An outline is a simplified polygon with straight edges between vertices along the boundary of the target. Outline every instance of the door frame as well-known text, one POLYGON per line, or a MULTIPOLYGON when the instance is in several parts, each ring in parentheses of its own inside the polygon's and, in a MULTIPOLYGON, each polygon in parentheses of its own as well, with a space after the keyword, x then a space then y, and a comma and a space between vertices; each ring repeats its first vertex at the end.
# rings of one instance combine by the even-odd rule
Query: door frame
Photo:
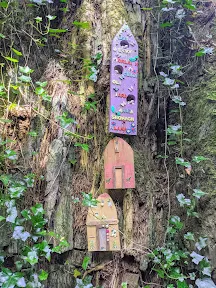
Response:
MULTIPOLYGON (((100 250, 100 240, 99 233, 99 229, 105 229, 105 230, 108 228, 101 226, 103 225, 100 225, 96 226, 97 241, 97 245, 98 251, 103 251, 105 250, 100 250)), ((107 242, 107 235, 106 238, 106 250, 104 251, 109 251, 110 249, 110 245, 108 240, 107 242)))
POLYGON ((120 166, 114 166, 113 169, 113 176, 114 182, 113 180, 114 185, 114 189, 124 189, 124 173, 125 175, 124 166, 122 165, 120 166), (116 184, 115 173, 115 169, 121 169, 122 171, 122 188, 116 188, 116 184))

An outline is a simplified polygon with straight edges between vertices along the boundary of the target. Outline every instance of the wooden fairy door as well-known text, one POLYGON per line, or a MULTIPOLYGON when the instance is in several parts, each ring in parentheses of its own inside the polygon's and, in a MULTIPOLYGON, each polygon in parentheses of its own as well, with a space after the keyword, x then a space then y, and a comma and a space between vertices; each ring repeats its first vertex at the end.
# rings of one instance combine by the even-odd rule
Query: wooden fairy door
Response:
POLYGON ((114 167, 114 177, 115 187, 116 189, 120 189, 124 188, 123 185, 123 167, 114 167))

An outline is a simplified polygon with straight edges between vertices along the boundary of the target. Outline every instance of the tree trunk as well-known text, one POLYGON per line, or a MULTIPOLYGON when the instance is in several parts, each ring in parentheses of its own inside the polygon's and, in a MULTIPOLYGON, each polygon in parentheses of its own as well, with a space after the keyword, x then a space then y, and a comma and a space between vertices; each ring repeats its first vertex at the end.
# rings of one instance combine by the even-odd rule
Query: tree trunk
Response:
MULTIPOLYGON (((184 124, 187 135, 192 141, 183 145, 183 151, 186 158, 201 154, 211 159, 206 165, 205 174, 198 169, 195 176, 184 175, 176 182, 177 177, 182 171, 176 171, 173 162, 158 160, 155 156, 161 153, 165 139, 165 126, 174 123, 177 119, 169 112, 172 108, 165 88, 159 89, 158 79, 157 75, 163 65, 163 61, 169 53, 160 47, 167 47, 166 38, 158 34, 157 12, 153 18, 152 13, 141 8, 158 6, 153 0, 84 0, 78 3, 69 2, 69 12, 63 17, 59 27, 67 26, 70 30, 57 42, 61 55, 48 57, 41 80, 48 81, 48 91, 52 98, 51 107, 38 106, 38 110, 32 114, 31 129, 39 132, 39 138, 35 143, 29 136, 22 144, 23 159, 20 164, 33 169, 34 173, 45 175, 45 184, 40 183, 35 191, 25 199, 28 204, 37 201, 43 202, 47 215, 49 228, 65 238, 70 244, 60 256, 54 255, 49 268, 49 276, 46 287, 75 287, 73 274, 73 270, 82 265, 83 258, 88 254, 91 258, 90 272, 96 285, 113 288, 121 287, 121 282, 127 282, 129 287, 142 287, 150 281, 157 284, 161 282, 150 269, 147 255, 151 249, 163 244, 169 215, 177 210, 175 202, 176 193, 181 193, 183 188, 194 183, 210 194, 200 203, 199 210, 203 213, 198 226, 194 227, 209 237, 209 252, 214 268, 216 264, 215 251, 216 236, 214 231, 215 221, 215 163, 216 159, 215 142, 216 129, 214 105, 207 98, 215 92, 215 57, 211 56, 206 61, 205 67, 201 60, 190 63, 183 80, 189 84, 182 92, 182 99, 185 95, 187 105, 183 113, 184 124), (122 248, 121 252, 87 253, 86 222, 87 209, 80 204, 75 204, 73 200, 80 197, 82 192, 92 193, 95 198, 105 192, 103 157, 103 151, 114 134, 108 133, 111 41, 126 21, 139 44, 139 91, 138 114, 138 136, 121 136, 134 150, 136 189, 111 191, 111 195, 117 207, 122 248), (86 141, 89 145, 89 152, 73 145, 78 142, 85 143, 86 139, 67 136, 63 128, 56 124, 56 118, 66 111, 78 124, 72 124, 66 129, 82 136, 93 135, 93 139, 86 141), (90 81, 86 76, 89 72, 83 64, 83 59, 92 59, 99 51, 102 55, 102 61, 98 65, 97 82, 90 81), (95 94, 96 109, 84 110, 91 94, 95 94), (73 21, 90 22, 89 29, 82 29, 71 24, 73 21), (37 155, 31 157, 31 151, 39 151, 37 155)), ((203 34, 213 34, 212 43, 216 37, 212 27, 216 14, 207 19, 215 8, 210 1, 210 6, 203 7, 204 14, 197 18, 193 32, 194 38, 199 44, 204 36, 200 34, 200 27, 204 27, 203 34)), ((188 50, 192 51, 192 47, 183 49, 178 42, 173 61, 182 59, 188 50)), ((6 241, 5 231, 0 231, 3 238, 2 247, 9 245, 14 253, 13 244, 6 241)))

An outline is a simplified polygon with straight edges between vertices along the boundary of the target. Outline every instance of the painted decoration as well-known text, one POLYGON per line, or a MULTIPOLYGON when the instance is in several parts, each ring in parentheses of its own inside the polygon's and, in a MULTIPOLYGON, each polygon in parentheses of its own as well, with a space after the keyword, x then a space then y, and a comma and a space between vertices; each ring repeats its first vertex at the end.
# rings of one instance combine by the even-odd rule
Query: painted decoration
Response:
POLYGON ((127 24, 124 24, 113 40, 112 45, 111 70, 110 85, 110 95, 109 128, 109 132, 120 134, 137 135, 137 116, 138 94, 138 45, 127 24))
POLYGON ((89 207, 86 223, 87 227, 88 250, 89 252, 98 251, 118 251, 121 249, 120 244, 120 239, 119 234, 117 213, 116 208, 113 201, 110 196, 106 192, 97 198, 98 202, 97 207, 89 207))
POLYGON ((104 152, 104 160, 105 182, 105 189, 122 189, 135 188, 135 183, 134 160, 134 156, 133 151, 129 144, 119 137, 115 137, 114 139, 110 140, 104 152))

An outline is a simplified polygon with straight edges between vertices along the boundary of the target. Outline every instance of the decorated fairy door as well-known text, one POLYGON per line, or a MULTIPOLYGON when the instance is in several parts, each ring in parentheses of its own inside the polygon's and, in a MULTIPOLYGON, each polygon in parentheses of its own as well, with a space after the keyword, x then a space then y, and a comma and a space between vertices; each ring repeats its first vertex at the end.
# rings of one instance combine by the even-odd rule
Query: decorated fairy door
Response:
POLYGON ((133 151, 129 144, 125 141, 119 137, 115 137, 115 138, 111 140, 106 147, 104 153, 104 162, 105 184, 105 189, 121 189, 134 188, 135 186, 134 158, 133 151))
POLYGON ((137 135, 137 116, 138 94, 138 46, 136 41, 127 24, 124 24, 113 40, 112 45, 111 67, 110 86, 110 99, 109 128, 109 132, 121 134, 133 135, 137 135))
POLYGON ((117 213, 116 208, 113 201, 110 196, 106 192, 97 198, 98 202, 96 207, 90 207, 88 213, 86 223, 87 227, 88 249, 90 251, 120 251, 120 241, 118 223, 117 213))

